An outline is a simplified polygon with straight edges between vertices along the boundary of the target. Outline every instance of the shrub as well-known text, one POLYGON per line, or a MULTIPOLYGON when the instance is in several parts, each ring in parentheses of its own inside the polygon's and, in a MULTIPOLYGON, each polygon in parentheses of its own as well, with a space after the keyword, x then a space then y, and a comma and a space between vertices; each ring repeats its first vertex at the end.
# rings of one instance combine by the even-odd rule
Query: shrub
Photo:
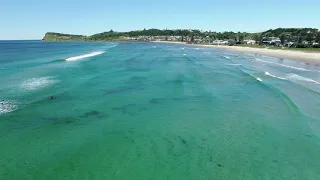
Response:
POLYGON ((308 44, 304 44, 299 43, 295 44, 294 44, 290 47, 299 48, 308 48, 312 47, 308 44))
POLYGON ((320 44, 314 44, 316 45, 312 45, 312 48, 320 48, 320 44))

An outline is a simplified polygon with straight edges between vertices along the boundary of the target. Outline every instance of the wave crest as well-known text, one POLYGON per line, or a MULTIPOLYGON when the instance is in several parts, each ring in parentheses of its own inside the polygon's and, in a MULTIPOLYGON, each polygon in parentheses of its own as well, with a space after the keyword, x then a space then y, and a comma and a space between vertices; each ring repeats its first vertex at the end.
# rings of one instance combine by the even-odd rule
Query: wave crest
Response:
POLYGON ((316 84, 320 84, 320 82, 318 82, 312 79, 297 75, 298 74, 289 74, 286 76, 288 80, 296 80, 310 82, 316 84))
POLYGON ((106 52, 104 51, 96 51, 98 52, 94 52, 78 56, 76 56, 65 59, 67 61, 74 61, 82 59, 91 57, 103 54, 104 53, 106 52))
POLYGON ((265 75, 276 78, 284 80, 286 80, 286 78, 279 77, 271 74, 269 72, 265 72, 265 75))
MULTIPOLYGON (((280 66, 289 68, 298 70, 303 71, 308 71, 312 72, 312 70, 310 70, 302 68, 291 66, 283 64, 272 62, 266 61, 256 58, 255 59, 256 61, 265 62, 266 63, 278 65, 280 66)), ((317 72, 319 71, 315 71, 313 72, 317 72)))

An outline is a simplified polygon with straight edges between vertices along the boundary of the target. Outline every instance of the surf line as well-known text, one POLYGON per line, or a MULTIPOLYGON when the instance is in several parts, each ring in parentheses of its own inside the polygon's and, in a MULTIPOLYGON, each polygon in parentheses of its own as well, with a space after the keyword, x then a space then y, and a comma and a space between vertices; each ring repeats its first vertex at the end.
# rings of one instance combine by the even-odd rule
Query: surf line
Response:
POLYGON ((67 61, 75 61, 77 60, 91 57, 103 54, 104 53, 106 52, 102 51, 96 51, 98 52, 94 52, 78 56, 76 56, 65 59, 67 61))

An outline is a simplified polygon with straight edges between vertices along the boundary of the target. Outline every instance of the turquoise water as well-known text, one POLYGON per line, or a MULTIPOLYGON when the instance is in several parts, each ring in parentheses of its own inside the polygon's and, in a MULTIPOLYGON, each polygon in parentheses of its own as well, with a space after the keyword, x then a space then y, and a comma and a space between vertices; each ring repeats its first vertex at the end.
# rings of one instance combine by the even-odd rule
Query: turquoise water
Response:
POLYGON ((229 52, 224 50, 184 45, 149 43, 48 43, 37 41, 0 41, 0 179, 54 179, 120 179, 140 180, 145 179, 192 179, 196 180, 223 179, 298 179, 318 179, 320 175, 320 67, 302 63, 263 56, 229 52))

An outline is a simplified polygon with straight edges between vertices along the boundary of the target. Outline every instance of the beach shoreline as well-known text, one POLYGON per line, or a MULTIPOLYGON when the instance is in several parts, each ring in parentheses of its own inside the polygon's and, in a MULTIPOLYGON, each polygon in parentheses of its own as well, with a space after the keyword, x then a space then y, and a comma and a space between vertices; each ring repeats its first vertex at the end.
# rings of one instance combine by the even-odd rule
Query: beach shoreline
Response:
POLYGON ((248 47, 234 46, 216 45, 212 45, 192 44, 188 44, 184 42, 180 42, 160 41, 152 41, 159 43, 159 42, 164 43, 182 44, 196 46, 200 47, 213 48, 222 49, 235 52, 253 54, 257 54, 262 55, 279 58, 305 62, 307 63, 311 63, 316 65, 320 65, 320 53, 318 52, 307 52, 288 50, 275 49, 259 48, 248 47))
POLYGON ((244 47, 238 46, 234 46, 204 45, 199 45, 202 47, 216 48, 228 50, 236 52, 252 54, 256 54, 285 59, 300 61, 313 64, 320 65, 320 53, 316 52, 307 52, 288 50, 274 49, 260 48, 244 47))

